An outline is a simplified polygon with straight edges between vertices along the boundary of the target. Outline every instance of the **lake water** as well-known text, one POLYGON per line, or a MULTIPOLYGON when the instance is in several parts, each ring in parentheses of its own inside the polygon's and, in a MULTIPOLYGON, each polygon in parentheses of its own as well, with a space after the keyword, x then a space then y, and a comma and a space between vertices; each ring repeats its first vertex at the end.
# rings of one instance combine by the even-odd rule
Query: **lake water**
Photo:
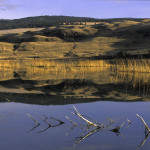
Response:
POLYGON ((19 62, 20 65, 12 65, 13 63, 6 61, 0 68, 1 73, 0 86, 0 144, 2 150, 50 150, 115 150, 133 150, 138 148, 142 150, 149 150, 150 144, 149 134, 145 135, 145 127, 141 119, 136 116, 136 113, 143 117, 148 126, 150 126, 150 102, 149 91, 150 75, 147 73, 142 73, 112 72, 110 68, 76 67, 72 68, 68 67, 63 68, 53 67, 49 68, 41 66, 35 67, 31 66, 27 67, 19 62), (93 122, 93 119, 99 122, 104 128, 97 128, 93 126, 87 126, 87 123, 76 115, 70 113, 75 111, 73 107, 74 105, 80 113, 87 119, 93 122), (41 125, 37 125, 27 114, 31 115, 41 125), (65 117, 67 116, 78 125, 75 126, 65 117), (60 124, 56 119, 58 119, 64 122, 64 124, 60 124), (118 131, 114 130, 117 126, 121 126, 118 131), (41 119, 46 119, 47 123, 41 119), (48 123, 49 123, 53 126, 49 127, 48 123))
MULTIPOLYGON (((94 102, 92 103, 75 104, 76 107, 81 114, 84 114, 105 125, 109 125, 109 121, 105 118, 107 117, 112 119, 116 122, 109 127, 99 131, 92 135, 84 139, 80 143, 76 144, 81 138, 80 137, 86 136, 92 129, 90 129, 86 132, 85 132, 87 128, 84 122, 76 116, 70 113, 73 111, 73 104, 65 105, 44 105, 46 106, 39 105, 16 103, 0 103, 0 134, 1 132, 0 141, 1 149, 6 150, 17 150, 15 149, 24 150, 50 150, 48 149, 55 150, 57 149, 62 150, 100 150, 98 149, 105 150, 133 150, 137 148, 145 138, 144 126, 140 119, 136 117, 136 113, 140 114, 144 118, 146 122, 150 125, 149 115, 150 115, 150 102, 94 102), (49 126, 39 118, 44 115, 50 117, 54 117, 60 119, 66 123, 59 126, 47 128, 49 126), (116 133, 111 131, 109 131, 124 122, 126 123, 120 128, 120 133, 116 133), (34 128, 36 125, 32 119, 27 116, 27 112, 40 123, 40 126, 34 128), (72 131, 70 131, 73 126, 70 121, 65 118, 67 116, 71 119, 78 124, 72 131), (127 117, 132 122, 131 124, 127 121, 127 117)), ((140 149, 145 150, 149 150, 150 144, 148 137, 147 140, 144 144, 140 149)))

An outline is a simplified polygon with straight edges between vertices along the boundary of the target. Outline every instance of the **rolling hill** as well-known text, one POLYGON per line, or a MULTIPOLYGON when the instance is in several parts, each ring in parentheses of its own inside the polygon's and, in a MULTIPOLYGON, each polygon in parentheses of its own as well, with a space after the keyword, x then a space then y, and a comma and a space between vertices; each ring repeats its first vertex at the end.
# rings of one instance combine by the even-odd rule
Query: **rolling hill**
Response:
POLYGON ((37 17, 31 17, 19 19, 11 20, 0 20, 0 29, 7 28, 7 30, 0 30, 0 59, 15 59, 38 58, 62 59, 67 58, 88 58, 95 57, 99 58, 114 57, 149 57, 150 51, 150 19, 123 18, 111 19, 99 19, 80 17, 56 16, 41 16, 37 17))

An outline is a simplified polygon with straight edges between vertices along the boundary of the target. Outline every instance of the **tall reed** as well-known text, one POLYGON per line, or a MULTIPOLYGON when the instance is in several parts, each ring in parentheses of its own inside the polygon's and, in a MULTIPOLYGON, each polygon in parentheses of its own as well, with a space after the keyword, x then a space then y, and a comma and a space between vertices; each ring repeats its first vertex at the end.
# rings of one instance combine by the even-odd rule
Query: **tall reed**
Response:
POLYGON ((148 59, 137 59, 139 60, 133 59, 116 59, 118 60, 113 60, 112 62, 113 66, 112 64, 112 70, 114 71, 129 72, 141 72, 145 73, 143 72, 149 73, 150 71, 150 60, 148 59))

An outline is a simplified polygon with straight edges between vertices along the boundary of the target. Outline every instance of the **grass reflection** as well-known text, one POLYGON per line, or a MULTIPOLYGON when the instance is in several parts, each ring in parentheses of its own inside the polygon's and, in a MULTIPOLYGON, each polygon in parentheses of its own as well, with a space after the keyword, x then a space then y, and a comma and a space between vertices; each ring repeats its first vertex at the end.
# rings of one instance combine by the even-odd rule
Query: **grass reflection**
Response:
POLYGON ((10 86, 10 88, 14 88, 23 89, 30 91, 40 91, 46 93, 46 94, 81 97, 85 98, 89 97, 94 98, 100 98, 122 99, 128 91, 133 95, 126 95, 126 97, 130 98, 137 95, 136 99, 139 99, 138 94, 145 96, 145 95, 149 98, 148 94, 150 91, 150 74, 148 69, 150 62, 149 60, 108 60, 65 60, 57 60, 35 59, 28 59, 26 60, 0 60, 0 85, 7 88, 10 86))

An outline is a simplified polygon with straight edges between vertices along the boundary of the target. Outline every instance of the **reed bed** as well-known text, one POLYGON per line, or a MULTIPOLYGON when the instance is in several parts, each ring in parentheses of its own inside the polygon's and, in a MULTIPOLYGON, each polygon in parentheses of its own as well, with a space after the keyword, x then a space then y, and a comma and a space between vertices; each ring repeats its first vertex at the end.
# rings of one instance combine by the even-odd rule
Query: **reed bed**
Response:
POLYGON ((112 69, 113 71, 128 72, 137 72, 146 73, 150 73, 150 60, 148 59, 137 59, 139 60, 135 59, 116 59, 118 60, 114 60, 110 63, 114 64, 112 65, 112 69))
POLYGON ((132 59, 119 59, 107 61, 108 60, 65 60, 67 61, 61 60, 55 60, 37 59, 28 59, 26 60, 0 60, 0 67, 3 68, 13 68, 14 70, 21 69, 26 69, 31 70, 29 69, 43 68, 45 69, 46 68, 52 71, 53 72, 55 72, 63 69, 64 70, 75 72, 81 71, 88 72, 94 72, 111 69, 114 72, 133 72, 150 73, 150 60, 148 59, 142 59, 138 60, 132 59))
POLYGON ((31 68, 36 67, 51 68, 59 68, 57 69, 61 68, 62 69, 67 68, 65 69, 69 68, 73 70, 74 67, 85 67, 89 68, 93 67, 100 68, 106 68, 110 66, 110 65, 107 61, 103 60, 66 60, 68 61, 60 60, 54 60, 38 59, 30 59, 28 60, 1 60, 0 63, 0 67, 7 67, 19 69, 20 68, 31 68))
POLYGON ((15 78, 14 74, 16 73, 19 74, 20 78, 24 80, 52 80, 56 81, 57 80, 58 82, 65 79, 80 79, 95 80, 95 83, 112 83, 118 85, 118 84, 122 84, 126 87, 147 91, 150 91, 150 60, 142 59, 144 60, 120 60, 112 60, 108 61, 102 60, 70 60, 64 61, 60 60, 54 61, 55 60, 36 59, 34 60, 31 59, 27 60, 1 60, 0 63, 0 73, 1 71, 0 77, 1 81, 4 80, 14 79, 15 78))
POLYGON ((103 60, 69 60, 65 61, 59 60, 55 60, 37 59, 31 59, 27 60, 1 60, 0 63, 0 68, 1 74, 0 76, 1 80, 13 79, 14 77, 14 72, 16 72, 20 74, 22 79, 38 80, 49 79, 57 80, 60 79, 87 79, 93 73, 99 74, 99 72, 107 71, 105 70, 109 69, 109 65, 110 66, 108 62, 103 60))

